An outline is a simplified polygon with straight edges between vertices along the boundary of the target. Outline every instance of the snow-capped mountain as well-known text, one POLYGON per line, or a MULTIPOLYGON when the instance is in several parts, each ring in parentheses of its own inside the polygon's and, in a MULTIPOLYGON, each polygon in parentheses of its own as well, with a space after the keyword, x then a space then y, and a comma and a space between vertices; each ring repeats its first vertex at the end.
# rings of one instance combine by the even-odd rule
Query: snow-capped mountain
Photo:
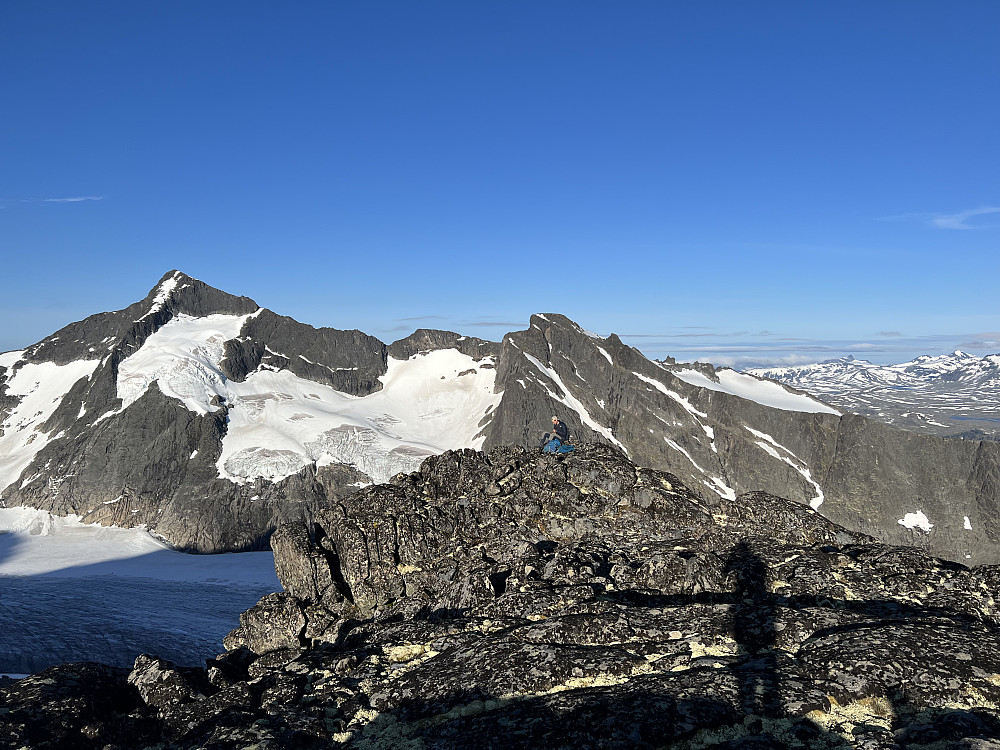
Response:
POLYGON ((805 503, 840 523, 896 543, 917 543, 951 559, 976 562, 1000 561, 1000 532, 995 530, 1000 444, 945 440, 904 432, 851 414, 782 384, 726 369, 651 361, 613 335, 599 338, 559 314, 533 315, 526 330, 509 333, 498 343, 424 329, 389 345, 358 331, 311 328, 174 271, 166 275, 144 299, 122 311, 91 316, 20 352, 0 354, 0 493, 5 504, 79 515, 84 522, 145 527, 183 549, 203 552, 262 548, 281 520, 307 517, 358 487, 417 469, 425 456, 447 450, 505 444, 537 445, 554 412, 569 424, 576 441, 609 442, 622 448, 636 464, 669 470, 711 503, 757 489, 805 503))
POLYGON ((772 379, 814 394, 845 411, 864 415, 906 429, 918 430, 937 435, 982 439, 1000 439, 1000 354, 979 357, 959 351, 947 355, 923 356, 902 364, 879 365, 849 357, 803 366, 746 370, 749 374, 772 379))

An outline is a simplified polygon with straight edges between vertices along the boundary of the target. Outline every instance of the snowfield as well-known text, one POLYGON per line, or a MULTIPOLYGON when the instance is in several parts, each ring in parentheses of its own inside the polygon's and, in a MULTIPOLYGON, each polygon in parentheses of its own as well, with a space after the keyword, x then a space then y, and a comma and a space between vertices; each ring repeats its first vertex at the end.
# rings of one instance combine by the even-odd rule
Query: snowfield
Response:
POLYGON ((763 380, 728 369, 723 369, 716 372, 719 382, 715 382, 700 372, 693 370, 672 371, 675 376, 692 385, 726 393, 767 406, 787 411, 794 411, 812 413, 826 413, 840 415, 840 411, 808 395, 791 393, 777 383, 763 380))
POLYGON ((218 464, 220 477, 239 483, 261 476, 273 481, 288 476, 315 460, 320 465, 336 462, 353 465, 377 483, 386 481, 397 472, 414 470, 425 457, 461 447, 482 448, 479 423, 498 405, 501 395, 493 393, 495 374, 490 357, 479 362, 450 348, 418 355, 406 361, 389 358, 382 390, 360 398, 305 379, 285 370, 276 372, 263 369, 251 374, 243 383, 227 383, 230 423, 218 464))
MULTIPOLYGON (((7 395, 19 397, 20 401, 10 412, 0 425, 0 492, 17 480, 21 473, 32 461, 37 453, 54 437, 41 430, 41 426, 55 411, 71 388, 82 378, 90 378, 100 363, 98 359, 77 361, 62 365, 46 362, 23 364, 7 382, 7 395)), ((0 358, 0 365, 9 368, 19 361, 22 351, 5 353, 0 358)))
POLYGON ((270 552, 211 555, 190 555, 173 551, 140 528, 125 529, 80 523, 78 517, 55 517, 46 512, 27 508, 0 508, 0 625, 6 637, 0 642, 0 673, 32 673, 58 663, 90 660, 128 667, 140 653, 154 653, 183 665, 199 665, 222 651, 222 637, 239 624, 239 615, 264 595, 281 590, 270 552))
POLYGON ((158 382, 164 394, 181 400, 188 409, 201 415, 216 410, 210 403, 213 396, 226 396, 226 379, 219 368, 224 355, 224 341, 237 337, 244 323, 250 316, 235 316, 217 314, 199 318, 179 314, 147 338, 142 347, 120 363, 117 381, 118 396, 122 399, 122 411, 142 396, 153 381, 158 382))
POLYGON ((223 399, 228 408, 229 425, 217 466, 220 477, 239 484, 261 477, 276 482, 315 461, 320 465, 336 462, 353 465, 376 482, 384 482, 397 472, 414 470, 424 457, 451 449, 482 446, 480 421, 498 405, 502 394, 494 393, 495 373, 491 357, 478 361, 451 348, 419 355, 405 361, 389 358, 382 390, 364 397, 353 396, 285 371, 275 371, 264 364, 241 383, 229 380, 220 369, 226 339, 237 338, 248 316, 211 315, 201 318, 179 315, 160 328, 120 365, 117 387, 124 408, 138 400, 155 381, 165 394, 179 400, 191 411, 202 415, 219 409, 212 399, 223 399))
POLYGON ((761 368, 746 371, 758 376, 770 378, 815 394, 846 411, 860 414, 897 427, 939 435, 965 437, 980 439, 982 435, 997 437, 1000 432, 1000 354, 980 357, 956 350, 950 355, 922 356, 901 364, 881 365, 848 357, 795 367, 761 368))

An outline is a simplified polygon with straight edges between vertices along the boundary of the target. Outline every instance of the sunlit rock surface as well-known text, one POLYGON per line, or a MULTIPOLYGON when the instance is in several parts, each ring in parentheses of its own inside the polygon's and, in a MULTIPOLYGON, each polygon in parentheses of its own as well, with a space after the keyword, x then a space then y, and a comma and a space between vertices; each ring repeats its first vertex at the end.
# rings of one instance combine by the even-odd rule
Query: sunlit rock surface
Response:
POLYGON ((87 665, 64 665, 0 690, 0 740, 16 747, 58 747, 72 735, 80 747, 327 748, 707 748, 862 747, 866 748, 993 747, 1000 732, 1000 666, 996 593, 1000 572, 992 566, 972 570, 847 531, 802 505, 756 492, 708 507, 673 475, 637 467, 613 446, 587 445, 563 459, 514 448, 451 452, 425 460, 419 471, 359 491, 318 514, 316 522, 285 525, 273 537, 277 571, 286 591, 263 598, 226 640, 227 652, 201 670, 180 669, 144 656, 131 673, 87 665))

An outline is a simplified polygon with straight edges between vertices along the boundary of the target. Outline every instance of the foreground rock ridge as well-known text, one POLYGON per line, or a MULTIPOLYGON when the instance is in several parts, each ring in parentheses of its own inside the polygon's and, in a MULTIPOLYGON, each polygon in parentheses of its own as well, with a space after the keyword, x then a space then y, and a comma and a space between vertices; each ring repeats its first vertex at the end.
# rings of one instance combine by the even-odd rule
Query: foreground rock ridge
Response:
POLYGON ((29 506, 105 524, 144 526, 181 549, 203 553, 267 548, 269 537, 282 521, 310 520, 357 488, 416 468, 425 457, 449 449, 536 444, 553 412, 567 420, 576 439, 618 446, 637 464, 674 472, 707 507, 753 491, 769 492, 812 507, 831 520, 892 544, 911 544, 940 557, 970 565, 1000 563, 1000 441, 947 440, 901 430, 839 410, 783 385, 710 366, 651 361, 615 336, 597 337, 560 314, 533 315, 527 329, 506 334, 499 344, 443 331, 422 330, 389 345, 359 331, 312 328, 172 270, 136 305, 72 324, 24 351, 0 355, 0 490, 4 504, 29 506))
POLYGON ((565 457, 544 456, 516 447, 455 451, 426 459, 417 471, 357 492, 318 512, 314 521, 285 523, 272 537, 276 566, 285 591, 262 598, 225 641, 227 652, 200 669, 178 668, 153 656, 141 656, 131 672, 88 664, 63 665, 0 688, 0 745, 33 748, 582 748, 1000 748, 1000 614, 995 598, 1000 568, 970 569, 846 530, 803 505, 761 492, 708 506, 673 474, 638 467, 615 447, 592 443, 565 457))

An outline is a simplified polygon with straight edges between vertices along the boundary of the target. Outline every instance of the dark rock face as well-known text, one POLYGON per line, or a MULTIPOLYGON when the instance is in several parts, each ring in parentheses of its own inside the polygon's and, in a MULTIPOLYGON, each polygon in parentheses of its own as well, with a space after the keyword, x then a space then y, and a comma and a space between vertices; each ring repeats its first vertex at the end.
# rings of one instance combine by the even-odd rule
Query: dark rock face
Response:
POLYGON ((378 378, 386 372, 387 348, 382 342, 357 330, 345 331, 328 328, 317 329, 264 309, 260 314, 248 320, 241 331, 238 339, 227 341, 223 370, 233 380, 240 381, 263 364, 274 370, 288 370, 303 378, 328 385, 343 392, 363 397, 382 388, 378 378))
POLYGON ((680 370, 696 370, 709 380, 719 380, 712 368, 654 363, 613 336, 598 339, 561 315, 532 315, 530 329, 506 335, 499 360, 498 385, 504 395, 486 429, 486 445, 536 444, 550 414, 564 415, 577 439, 619 443, 637 463, 671 470, 710 505, 722 496, 761 490, 803 503, 815 503, 825 517, 893 544, 913 544, 944 558, 969 564, 1000 563, 1000 529, 995 521, 1000 510, 1000 447, 994 442, 952 441, 910 433, 861 417, 780 409, 687 382, 676 375, 680 370), (920 510, 934 523, 930 532, 904 527, 899 521, 920 510))
POLYGON ((389 355, 396 359, 404 360, 418 354, 445 349, 455 349, 462 353, 467 355, 478 361, 488 356, 498 356, 500 349, 500 345, 494 342, 484 340, 473 337, 462 336, 452 332, 427 329, 419 329, 408 337, 398 340, 389 346, 388 351, 389 355))
MULTIPOLYGON (((328 507, 369 478, 345 465, 317 468, 304 454, 256 446, 236 461, 235 474, 259 461, 304 468, 277 481, 257 480, 239 484, 220 478, 218 463, 234 407, 218 397, 210 414, 195 414, 152 384, 140 399, 123 410, 117 387, 118 370, 158 329, 178 316, 248 315, 237 335, 222 343, 221 377, 243 382, 251 372, 286 370, 299 377, 358 397, 378 392, 389 358, 402 359, 441 349, 455 349, 495 369, 499 405, 486 408, 477 424, 485 447, 537 444, 554 412, 568 423, 575 439, 619 446, 635 463, 671 471, 709 508, 748 492, 762 491, 815 507, 828 519, 891 544, 915 545, 932 554, 968 565, 1000 564, 1000 443, 946 440, 904 432, 858 416, 774 408, 727 392, 712 366, 652 362, 614 336, 597 338, 560 314, 534 315, 527 330, 509 333, 500 344, 424 328, 388 346, 358 331, 315 329, 257 307, 253 300, 226 294, 175 271, 166 275, 144 300, 122 311, 97 315, 67 327, 25 351, 20 361, 0 369, 0 414, 8 414, 20 400, 6 387, 19 368, 38 363, 93 362, 93 374, 79 378, 45 422, 34 427, 50 439, 18 477, 4 478, 3 502, 83 515, 87 520, 126 525, 144 524, 183 549, 205 552, 263 548, 279 522, 296 519, 311 522, 317 509, 328 507), (920 527, 904 520, 919 513, 929 522, 920 527)), ((352 446, 337 455, 346 462, 380 439, 375 431, 334 422, 316 439, 317 451, 352 446)), ((385 476, 426 456, 425 446, 403 445, 385 453, 385 476)), ((388 435, 396 417, 377 416, 388 435)))
POLYGON ((871 748, 992 747, 1000 733, 1000 612, 994 599, 1000 568, 970 569, 848 531, 798 503, 757 492, 709 508, 673 475, 636 467, 616 448, 590 444, 562 459, 513 448, 452 452, 425 460, 419 471, 361 491, 318 513, 316 523, 283 526, 273 537, 277 568, 287 591, 264 598, 225 641, 228 651, 200 672, 142 656, 129 676, 90 665, 68 665, 0 688, 0 734, 11 746, 56 747, 37 722, 60 715, 60 737, 85 729, 80 747, 139 747, 167 742, 169 747, 678 748, 871 748))

